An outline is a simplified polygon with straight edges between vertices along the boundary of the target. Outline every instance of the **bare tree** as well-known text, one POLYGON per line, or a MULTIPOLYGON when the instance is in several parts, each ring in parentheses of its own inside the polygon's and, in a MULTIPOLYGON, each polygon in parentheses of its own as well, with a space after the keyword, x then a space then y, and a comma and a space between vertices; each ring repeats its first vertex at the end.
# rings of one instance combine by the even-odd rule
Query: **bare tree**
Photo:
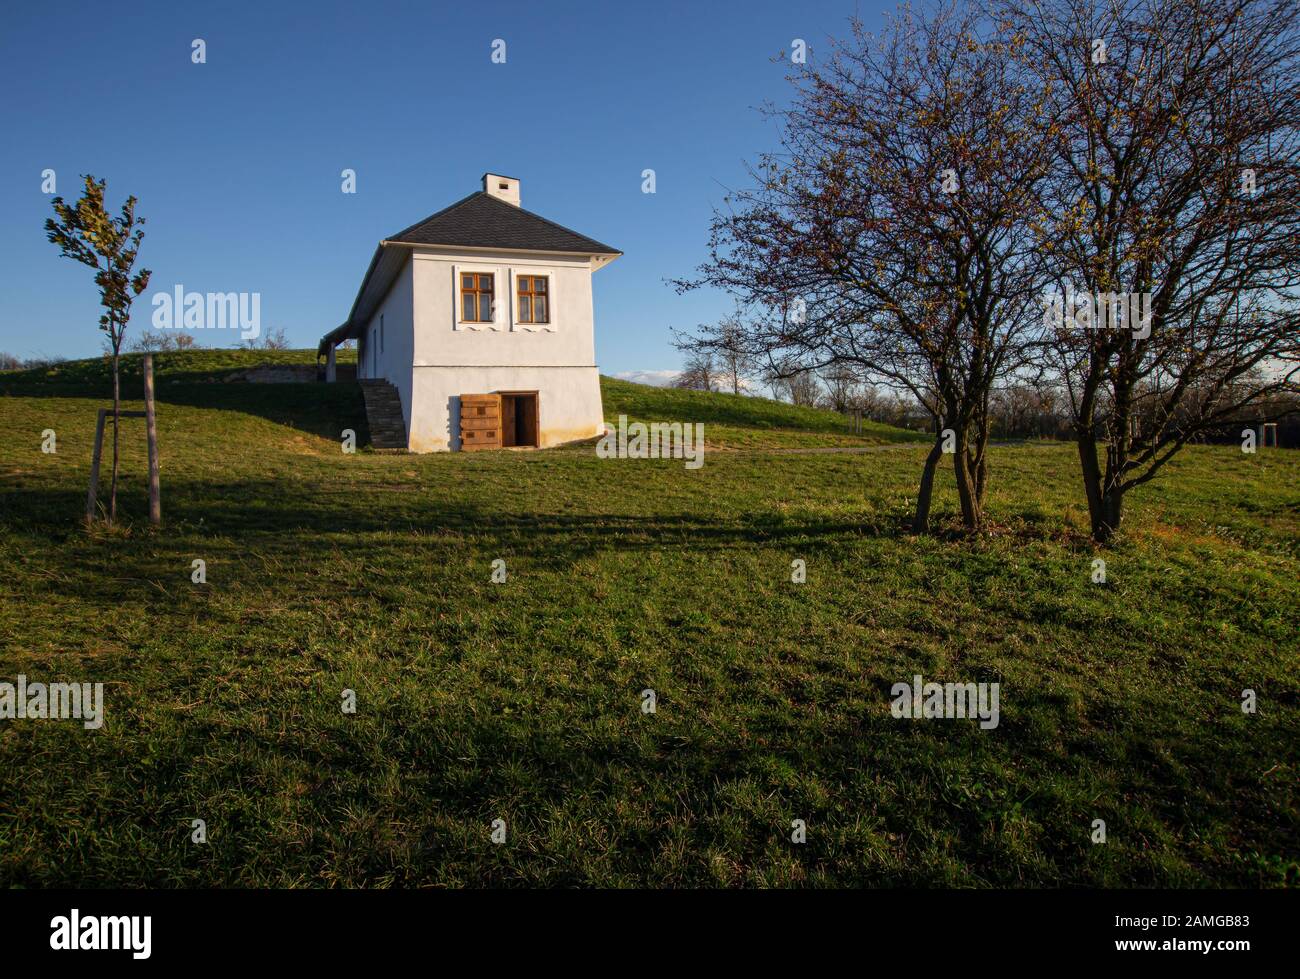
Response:
POLYGON ((787 400, 795 406, 808 407, 815 407, 819 401, 822 391, 816 372, 811 368, 785 365, 768 373, 765 380, 780 399, 787 400))
POLYGON ((850 363, 837 363, 823 369, 819 376, 825 392, 824 403, 831 410, 842 413, 862 408, 862 381, 859 373, 850 363))
POLYGON ((243 349, 256 350, 290 350, 290 345, 286 332, 282 327, 269 330, 257 337, 245 341, 242 345, 243 349))
POLYGON ((190 349, 195 346, 194 337, 188 333, 176 331, 159 332, 155 331, 143 331, 132 343, 129 349, 133 352, 166 352, 190 349))
POLYGON ((164 350, 169 341, 165 334, 148 331, 144 331, 129 344, 128 351, 142 353, 149 352, 159 352, 164 350))
MULTIPOLYGON (((1027 354, 1026 341, 1040 311, 1031 261, 1034 243, 1023 216, 1027 200, 1046 168, 1040 118, 1018 46, 998 36, 988 21, 946 3, 920 10, 903 9, 878 40, 853 21, 851 38, 835 46, 828 64, 795 67, 795 104, 778 115, 785 123, 781 152, 764 155, 750 172, 754 186, 727 198, 731 209, 714 215, 710 258, 695 279, 678 282, 679 288, 719 286, 768 316, 747 317, 744 333, 751 353, 779 375, 785 363, 815 370, 846 363, 874 383, 888 385, 914 398, 935 420, 936 440, 923 470, 913 530, 926 530, 933 471, 941 457, 944 427, 955 434, 954 464, 965 527, 979 529, 987 480, 988 398, 994 384, 1020 367, 1027 354)), ((716 350, 717 335, 703 335, 701 345, 716 350)))
POLYGON ((674 381, 673 386, 678 388, 713 392, 717 390, 718 384, 717 368, 712 353, 702 351, 691 354, 688 358, 682 371, 674 381))
POLYGON ((740 313, 736 312, 721 318, 714 327, 701 327, 701 333, 707 333, 712 341, 703 346, 697 337, 689 334, 674 333, 674 346, 684 354, 707 356, 710 364, 709 374, 720 389, 728 389, 735 394, 741 394, 746 383, 755 373, 756 365, 744 339, 744 329, 740 313))
POLYGON ((718 336, 719 340, 716 350, 719 366, 724 380, 734 394, 740 394, 745 383, 751 376, 755 368, 755 364, 745 345, 743 335, 744 328, 738 313, 722 319, 718 336))
POLYGON ((1188 441, 1278 394, 1295 391, 1300 364, 1300 207, 1300 6, 1285 0, 999 0, 999 14, 1030 55, 1047 118, 1054 163, 1049 180, 1038 183, 1031 221, 1040 231, 1047 286, 1059 296, 1047 327, 1052 365, 1061 377, 1074 427, 1094 539, 1104 543, 1121 527, 1125 494, 1155 477, 1188 441), (1069 292, 1085 297, 1082 309, 1069 292))

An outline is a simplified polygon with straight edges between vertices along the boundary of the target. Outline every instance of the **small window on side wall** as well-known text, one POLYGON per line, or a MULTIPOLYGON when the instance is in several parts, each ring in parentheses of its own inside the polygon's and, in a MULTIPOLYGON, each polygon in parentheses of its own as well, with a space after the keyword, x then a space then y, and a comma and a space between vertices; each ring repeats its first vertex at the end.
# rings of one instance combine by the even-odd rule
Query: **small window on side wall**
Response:
POLYGON ((517 322, 523 325, 549 325, 551 321, 551 300, 548 275, 516 275, 517 289, 517 322))

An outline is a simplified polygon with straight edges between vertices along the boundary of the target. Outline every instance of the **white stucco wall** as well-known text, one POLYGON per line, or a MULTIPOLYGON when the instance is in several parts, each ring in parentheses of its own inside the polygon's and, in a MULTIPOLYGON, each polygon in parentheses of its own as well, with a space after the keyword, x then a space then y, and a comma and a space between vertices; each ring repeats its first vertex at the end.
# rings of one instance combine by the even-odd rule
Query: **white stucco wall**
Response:
POLYGON ((584 257, 519 255, 484 252, 453 255, 418 250, 413 255, 415 303, 415 366, 481 365, 524 366, 594 366, 593 304, 590 261, 584 257), (459 293, 454 275, 457 270, 496 273, 497 319, 491 326, 458 324, 459 293), (550 275, 552 315, 550 325, 536 327, 515 322, 514 273, 550 275))
POLYGON ((600 435, 604 429, 597 367, 425 367, 416 367, 413 376, 414 403, 416 407, 416 422, 408 431, 410 450, 418 452, 459 450, 459 395, 514 390, 538 390, 539 444, 543 448, 600 435))
POLYGON ((408 260, 391 288, 363 331, 359 347, 358 378, 382 378, 395 386, 400 394, 407 431, 411 430, 413 406, 412 365, 414 356, 413 265, 408 260), (381 350, 379 340, 381 317, 383 317, 383 342, 381 350))
POLYGON ((406 362, 411 372, 411 397, 402 396, 408 419, 408 438, 411 451, 443 451, 459 449, 459 395, 507 390, 538 390, 541 447, 597 436, 603 429, 598 373, 594 359, 594 322, 591 261, 586 256, 551 256, 485 252, 453 254, 416 248, 402 275, 411 275, 413 354, 406 362), (459 272, 494 272, 497 307, 492 325, 459 323, 459 272), (514 274, 547 274, 551 299, 551 322, 544 327, 516 323, 514 274))

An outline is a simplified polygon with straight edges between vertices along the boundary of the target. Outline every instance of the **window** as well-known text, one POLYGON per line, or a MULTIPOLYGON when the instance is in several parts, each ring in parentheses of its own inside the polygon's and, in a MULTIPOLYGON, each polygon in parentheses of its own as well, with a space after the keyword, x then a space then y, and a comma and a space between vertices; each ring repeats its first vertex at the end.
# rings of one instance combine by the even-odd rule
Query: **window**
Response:
POLYGON ((490 273, 480 273, 466 272, 460 274, 461 308, 461 320, 465 322, 488 323, 493 322, 494 286, 494 275, 490 273))
POLYGON ((380 317, 379 336, 379 350, 382 354, 384 350, 384 314, 381 313, 380 317))
POLYGON ((517 275, 518 319, 519 324, 546 324, 550 323, 549 310, 550 301, 549 290, 549 277, 538 275, 517 275))

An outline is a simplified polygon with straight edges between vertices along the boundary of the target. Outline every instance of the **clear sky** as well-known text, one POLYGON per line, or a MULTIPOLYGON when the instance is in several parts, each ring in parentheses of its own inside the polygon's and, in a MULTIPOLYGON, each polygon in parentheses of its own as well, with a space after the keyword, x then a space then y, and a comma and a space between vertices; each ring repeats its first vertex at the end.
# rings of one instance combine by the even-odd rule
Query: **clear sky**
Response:
MULTIPOLYGON (((743 178, 743 162, 776 145, 775 125, 755 111, 765 100, 786 101, 791 90, 776 56, 802 37, 815 57, 829 35, 844 35, 854 2, 447 3, 327 2, 173 3, 7 5, 0 43, 0 97, 3 101, 0 350, 19 356, 88 356, 99 352, 97 292, 87 269, 59 256, 42 231, 52 195, 41 193, 41 171, 55 170, 59 195, 75 200, 85 171, 107 179, 110 205, 133 193, 148 221, 141 263, 154 271, 150 288, 136 303, 129 335, 148 327, 154 291, 260 292, 263 329, 283 328, 294 346, 308 347, 345 318, 377 241, 479 188, 485 170, 521 178, 522 206, 626 252, 595 277, 597 359, 604 373, 666 370, 680 365, 669 332, 716 318, 731 306, 721 293, 677 295, 664 279, 689 273, 703 259, 710 213, 743 178), (343 168, 357 171, 357 194, 341 193, 343 168), (642 170, 656 170, 656 194, 642 194, 642 170), (206 64, 190 60, 194 38, 206 41, 206 64), (492 43, 506 40, 506 63, 491 63, 492 43)), ((232 345, 226 331, 195 335, 205 345, 232 345)), ((873 1, 861 14, 872 22, 882 8, 873 1)))

